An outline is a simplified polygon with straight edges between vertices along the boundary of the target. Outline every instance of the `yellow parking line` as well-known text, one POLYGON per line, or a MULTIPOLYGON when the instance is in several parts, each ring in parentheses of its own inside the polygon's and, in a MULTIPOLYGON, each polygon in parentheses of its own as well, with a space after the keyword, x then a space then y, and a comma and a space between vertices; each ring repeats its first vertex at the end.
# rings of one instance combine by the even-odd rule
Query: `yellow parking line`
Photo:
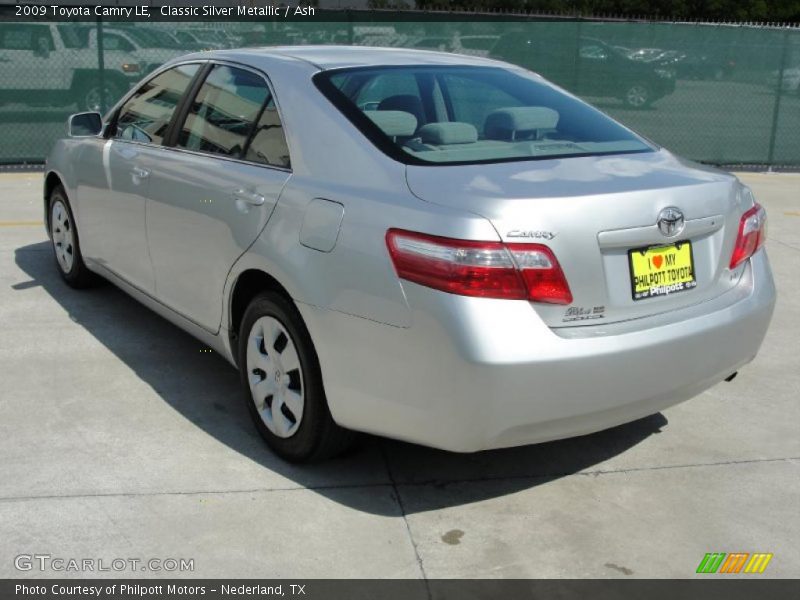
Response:
POLYGON ((788 216, 795 216, 800 217, 800 211, 788 211, 784 213, 784 214, 788 216))
POLYGON ((40 171, 27 171, 25 172, 0 172, 0 181, 13 180, 30 180, 38 178, 41 179, 45 175, 40 171))
POLYGON ((45 224, 41 221, 0 221, 0 227, 15 227, 38 226, 42 226, 45 224))

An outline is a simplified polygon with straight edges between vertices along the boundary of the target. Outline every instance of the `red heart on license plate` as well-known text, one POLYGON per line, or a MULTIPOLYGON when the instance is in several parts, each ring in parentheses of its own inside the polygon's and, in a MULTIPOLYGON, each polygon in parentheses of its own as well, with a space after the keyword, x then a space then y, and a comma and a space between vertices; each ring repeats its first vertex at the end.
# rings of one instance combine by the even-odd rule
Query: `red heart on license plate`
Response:
POLYGON ((661 268, 663 261, 663 256, 661 255, 657 255, 652 258, 652 261, 656 268, 659 269, 661 268))

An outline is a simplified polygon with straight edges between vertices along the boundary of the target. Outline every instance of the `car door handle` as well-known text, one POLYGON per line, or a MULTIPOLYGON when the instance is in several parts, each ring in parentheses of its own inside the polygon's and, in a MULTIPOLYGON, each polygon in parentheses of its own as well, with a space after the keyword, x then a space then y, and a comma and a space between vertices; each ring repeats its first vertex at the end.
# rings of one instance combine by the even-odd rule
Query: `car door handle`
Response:
POLYGON ((138 167, 133 167, 131 170, 131 174, 135 177, 141 179, 146 179, 150 174, 150 170, 138 167))
POLYGON ((254 206, 260 206, 264 204, 266 200, 264 196, 255 192, 248 191, 243 189, 236 189, 233 193, 236 198, 254 206))

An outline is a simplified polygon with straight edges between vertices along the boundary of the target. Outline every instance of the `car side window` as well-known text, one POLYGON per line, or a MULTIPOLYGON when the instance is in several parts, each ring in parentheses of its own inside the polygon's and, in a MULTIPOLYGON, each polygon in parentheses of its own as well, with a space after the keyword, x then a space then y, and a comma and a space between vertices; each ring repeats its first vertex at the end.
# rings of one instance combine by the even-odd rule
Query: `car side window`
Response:
POLYGON ((290 168, 291 164, 288 147, 284 133, 282 124, 273 99, 270 94, 244 156, 246 160, 283 168, 290 168))
POLYGON ((103 37, 103 50, 116 50, 128 52, 133 52, 135 49, 131 43, 123 37, 115 34, 105 34, 103 37))
POLYGON ((179 134, 177 146, 191 150, 238 158, 242 157, 254 126, 270 93, 266 83, 263 78, 250 71, 224 65, 215 65, 208 75, 193 101, 179 134))
POLYGON ((188 64, 170 69, 144 83, 128 101, 120 109, 114 136, 117 139, 156 144, 162 143, 173 115, 183 95, 200 67, 198 64, 188 64))

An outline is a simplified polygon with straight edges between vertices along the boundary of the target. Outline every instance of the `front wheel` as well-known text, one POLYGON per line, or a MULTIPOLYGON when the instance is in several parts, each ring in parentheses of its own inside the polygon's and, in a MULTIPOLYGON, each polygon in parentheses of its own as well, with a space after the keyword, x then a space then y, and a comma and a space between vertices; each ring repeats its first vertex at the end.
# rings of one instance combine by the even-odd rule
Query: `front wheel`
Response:
POLYGON ((63 280, 73 288, 85 288, 95 283, 96 279, 93 273, 88 270, 82 258, 78 233, 70 205, 63 187, 57 186, 51 193, 49 203, 49 220, 50 236, 58 269, 63 280))
POLYGON ((315 462, 339 454, 351 444, 354 434, 340 427, 333 421, 324 392, 318 359, 308 332, 297 310, 290 301, 278 293, 266 292, 255 297, 245 313, 240 332, 238 353, 241 380, 250 414, 260 434, 275 453, 290 462, 315 462))

